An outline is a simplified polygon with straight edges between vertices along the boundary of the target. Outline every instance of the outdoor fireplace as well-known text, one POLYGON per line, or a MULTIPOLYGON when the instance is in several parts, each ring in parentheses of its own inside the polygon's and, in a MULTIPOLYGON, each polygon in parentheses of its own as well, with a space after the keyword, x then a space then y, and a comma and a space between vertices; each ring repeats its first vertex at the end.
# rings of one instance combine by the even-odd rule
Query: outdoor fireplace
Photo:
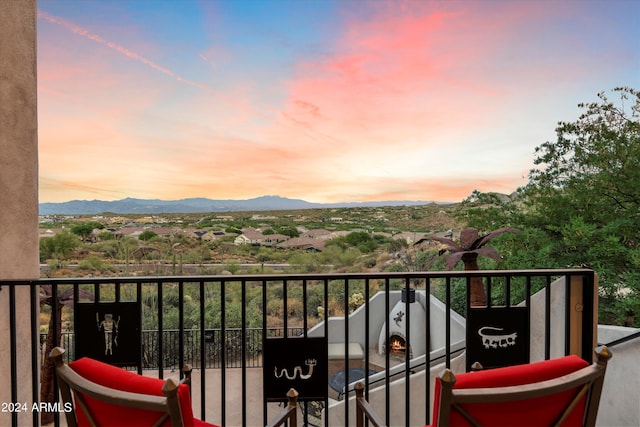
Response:
MULTIPOLYGON (((386 320, 389 326, 389 348, 388 353, 392 356, 396 356, 404 358, 408 350, 410 359, 426 353, 426 345, 425 328, 428 327, 426 320, 426 314, 423 306, 418 298, 416 302, 410 304, 409 314, 410 320, 407 321, 406 308, 406 303, 401 301, 396 304, 390 312, 386 320), (410 325, 410 338, 407 340, 407 322, 410 325)), ((379 353, 383 355, 387 354, 386 325, 383 325, 379 336, 378 349, 379 353)))

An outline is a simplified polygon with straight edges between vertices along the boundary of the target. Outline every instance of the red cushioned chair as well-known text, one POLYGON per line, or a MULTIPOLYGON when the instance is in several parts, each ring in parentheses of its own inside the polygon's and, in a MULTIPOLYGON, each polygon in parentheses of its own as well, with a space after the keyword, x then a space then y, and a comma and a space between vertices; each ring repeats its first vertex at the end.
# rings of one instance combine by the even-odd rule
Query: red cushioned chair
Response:
MULTIPOLYGON (((612 355, 605 346, 595 349, 596 360, 592 365, 575 355, 527 364, 454 375, 448 368, 436 380, 434 396, 433 426, 477 427, 482 426, 534 426, 591 427, 595 424, 607 363, 612 355)), ((364 419, 372 419, 371 408, 361 396, 361 390, 357 405, 357 427, 364 426, 364 419)), ((372 425, 381 426, 382 421, 374 414, 377 419, 372 425)))
POLYGON ((528 364, 455 375, 447 369, 435 382, 433 426, 594 426, 596 419, 606 366, 611 354, 605 346, 596 349, 596 362, 590 364, 574 355, 528 364))
POLYGON ((142 376, 132 372, 88 358, 82 358, 67 365, 63 362, 64 349, 56 346, 49 356, 53 359, 65 408, 70 407, 71 411, 65 413, 68 427, 82 427, 86 426, 97 427, 135 427, 212 427, 213 425, 193 418, 189 388, 187 383, 180 384, 174 379, 164 380, 142 376))

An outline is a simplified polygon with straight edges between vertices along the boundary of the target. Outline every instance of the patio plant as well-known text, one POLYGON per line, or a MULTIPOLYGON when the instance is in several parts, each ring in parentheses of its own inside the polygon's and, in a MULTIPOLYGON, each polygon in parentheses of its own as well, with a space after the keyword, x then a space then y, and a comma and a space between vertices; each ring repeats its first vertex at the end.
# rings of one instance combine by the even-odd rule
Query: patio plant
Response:
MULTIPOLYGON (((434 259, 431 264, 442 257, 445 257, 445 268, 452 271, 461 260, 465 270, 479 270, 478 261, 478 255, 489 257, 499 262, 503 260, 497 250, 492 247, 485 245, 492 239, 502 234, 510 232, 521 232, 517 228, 505 227, 497 229, 485 235, 479 235, 479 231, 471 226, 461 230, 459 243, 452 239, 436 236, 429 236, 417 241, 416 245, 426 240, 435 241, 440 243, 444 246, 440 251, 440 256, 434 259)), ((480 277, 471 277, 470 290, 470 302, 471 306, 485 306, 487 303, 487 297, 484 285, 480 277)))

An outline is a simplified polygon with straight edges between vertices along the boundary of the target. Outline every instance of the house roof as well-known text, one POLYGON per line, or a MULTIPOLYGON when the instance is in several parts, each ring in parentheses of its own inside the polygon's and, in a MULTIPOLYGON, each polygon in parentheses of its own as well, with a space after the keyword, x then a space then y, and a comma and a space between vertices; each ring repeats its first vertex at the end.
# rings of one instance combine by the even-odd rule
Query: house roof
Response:
POLYGON ((280 234, 270 234, 268 235, 263 235, 263 240, 266 241, 282 241, 290 239, 290 237, 286 235, 280 234))
POLYGON ((331 231, 324 229, 314 229, 304 232, 303 235, 305 237, 318 238, 327 237, 331 235, 331 231))
POLYGON ((298 237, 296 238, 292 238, 276 245, 276 247, 286 249, 314 249, 320 251, 324 250, 325 243, 323 240, 306 237, 298 237))
POLYGON ((258 241, 264 239, 265 236, 264 236, 260 230, 249 228, 247 228, 242 230, 242 235, 246 237, 248 239, 252 241, 258 241))

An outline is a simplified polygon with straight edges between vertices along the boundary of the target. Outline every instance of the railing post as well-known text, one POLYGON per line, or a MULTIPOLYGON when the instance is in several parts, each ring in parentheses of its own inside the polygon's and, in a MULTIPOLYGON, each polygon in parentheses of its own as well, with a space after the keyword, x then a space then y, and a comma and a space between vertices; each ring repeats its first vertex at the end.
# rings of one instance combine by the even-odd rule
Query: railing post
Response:
POLYGON ((571 275, 569 287, 570 292, 569 299, 569 325, 568 329, 569 337, 569 353, 578 355, 587 360, 592 361, 593 351, 597 342, 598 296, 597 276, 594 272, 592 276, 586 274, 582 275, 571 275))
POLYGON ((290 389, 287 394, 288 400, 288 406, 290 413, 291 426, 297 426, 297 404, 298 392, 294 389, 290 389))
POLYGON ((356 427, 364 427, 364 412, 360 403, 364 398, 364 386, 360 381, 355 385, 356 399, 356 427))

